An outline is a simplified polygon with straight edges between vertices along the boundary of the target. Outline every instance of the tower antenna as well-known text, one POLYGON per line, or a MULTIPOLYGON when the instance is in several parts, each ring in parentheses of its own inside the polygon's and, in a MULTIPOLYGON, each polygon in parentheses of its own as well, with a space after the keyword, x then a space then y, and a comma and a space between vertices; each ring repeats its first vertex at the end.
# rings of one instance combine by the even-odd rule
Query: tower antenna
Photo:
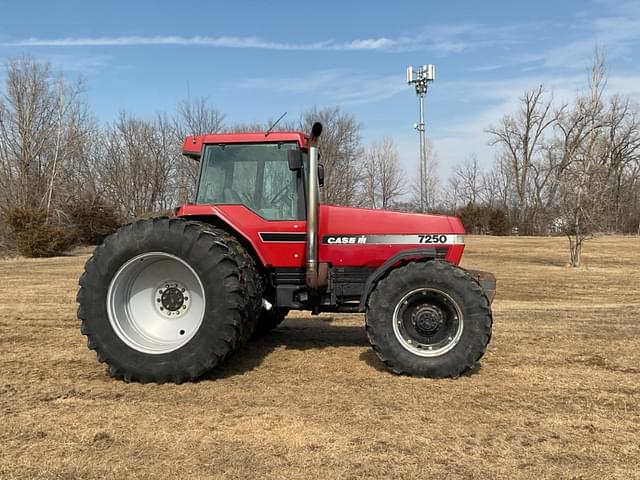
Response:
POLYGON ((427 173, 427 162, 424 115, 424 98, 427 92, 429 83, 435 80, 435 66, 431 64, 423 65, 414 70, 412 66, 408 67, 406 73, 406 80, 408 85, 415 85, 416 93, 419 98, 420 116, 420 123, 414 124, 414 128, 419 131, 420 137, 420 212, 424 212, 425 208, 425 177, 427 173))

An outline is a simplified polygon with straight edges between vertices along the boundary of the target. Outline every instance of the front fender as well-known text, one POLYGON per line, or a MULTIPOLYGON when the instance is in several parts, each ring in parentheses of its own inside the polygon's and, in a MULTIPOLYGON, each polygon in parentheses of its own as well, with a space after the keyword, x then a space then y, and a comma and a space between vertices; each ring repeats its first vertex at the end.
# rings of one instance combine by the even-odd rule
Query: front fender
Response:
POLYGON ((368 299, 377 282, 391 270, 399 264, 406 262, 418 260, 432 260, 438 258, 438 253, 436 248, 422 248, 402 251, 391 257, 376 269, 368 278, 365 284, 361 299, 358 308, 358 312, 365 312, 368 299))

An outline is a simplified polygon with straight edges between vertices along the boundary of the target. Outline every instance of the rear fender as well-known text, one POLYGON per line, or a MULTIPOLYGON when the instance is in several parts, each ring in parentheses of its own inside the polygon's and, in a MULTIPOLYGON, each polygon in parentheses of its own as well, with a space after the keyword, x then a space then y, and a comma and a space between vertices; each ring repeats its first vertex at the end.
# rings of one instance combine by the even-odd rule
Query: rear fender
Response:
POLYGON ((259 250, 252 239, 248 236, 244 234, 225 216, 215 208, 207 206, 206 211, 200 211, 196 210, 197 206, 184 206, 177 209, 176 216, 186 219, 206 223, 221 228, 234 237, 239 241, 255 261, 257 266, 264 267, 265 262, 259 250))

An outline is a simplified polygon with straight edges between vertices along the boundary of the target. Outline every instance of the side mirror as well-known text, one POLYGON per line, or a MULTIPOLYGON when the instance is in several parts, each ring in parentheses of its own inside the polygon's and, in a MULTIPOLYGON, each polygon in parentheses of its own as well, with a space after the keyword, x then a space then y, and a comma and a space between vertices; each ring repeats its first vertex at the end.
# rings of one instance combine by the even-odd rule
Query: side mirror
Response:
POLYGON ((324 186, 324 181, 325 175, 324 168, 323 164, 319 164, 318 167, 318 178, 319 186, 322 187, 324 186))
POLYGON ((288 163, 290 171, 297 171, 302 169, 302 156, 300 150, 288 150, 288 163))

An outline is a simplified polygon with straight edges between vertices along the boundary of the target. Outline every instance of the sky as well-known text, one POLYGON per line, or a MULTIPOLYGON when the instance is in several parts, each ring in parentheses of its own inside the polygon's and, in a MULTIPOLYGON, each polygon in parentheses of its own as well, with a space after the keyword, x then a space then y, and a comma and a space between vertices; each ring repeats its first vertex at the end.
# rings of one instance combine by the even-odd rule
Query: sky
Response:
POLYGON ((407 65, 436 64, 436 80, 431 84, 426 99, 426 132, 438 153, 440 174, 444 179, 454 165, 476 154, 483 165, 488 166, 496 155, 485 129, 516 108, 521 93, 544 83, 557 101, 569 100, 585 86, 587 66, 596 44, 604 50, 609 68, 609 89, 640 102, 640 0, 462 1, 338 1, 310 2, 272 1, 233 2, 199 1, 14 1, 0 0, 0 63, 23 54, 52 64, 53 68, 72 78, 80 76, 85 80, 87 100, 100 121, 113 121, 122 109, 142 117, 151 117, 157 112, 173 112, 180 101, 190 97, 207 97, 212 105, 227 114, 227 124, 273 120, 286 111, 292 120, 309 107, 338 106, 361 121, 364 146, 389 135, 395 141, 408 177, 417 170, 419 137, 412 125, 418 121, 418 102, 414 89, 404 82, 407 65))

